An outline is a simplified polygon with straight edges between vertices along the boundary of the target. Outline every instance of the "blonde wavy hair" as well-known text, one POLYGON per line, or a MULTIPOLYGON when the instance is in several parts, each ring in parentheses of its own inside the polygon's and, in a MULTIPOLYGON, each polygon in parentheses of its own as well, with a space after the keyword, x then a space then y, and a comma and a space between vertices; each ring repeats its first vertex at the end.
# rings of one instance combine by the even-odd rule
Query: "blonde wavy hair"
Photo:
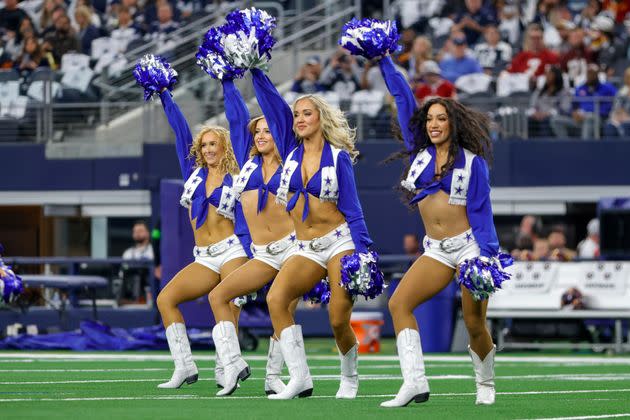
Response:
POLYGON ((229 131, 223 127, 217 126, 204 126, 193 140, 189 156, 195 160, 195 167, 203 167, 207 168, 207 164, 201 153, 202 143, 202 139, 205 134, 210 133, 214 134, 216 136, 223 147, 224 152, 219 163, 219 167, 222 173, 239 174, 239 167, 231 145, 229 131))
MULTIPOLYGON (((354 163, 359 153, 355 148, 356 136, 356 129, 350 128, 347 120, 343 112, 338 108, 333 107, 319 95, 308 94, 299 97, 294 101, 293 108, 294 110, 298 102, 307 99, 311 101, 319 113, 320 121, 320 127, 325 141, 338 148, 347 151, 354 163)), ((296 132, 299 141, 303 140, 296 132)))
MULTIPOLYGON (((248 130, 254 139, 255 136, 256 128, 258 122, 266 118, 263 115, 252 118, 248 124, 248 130)), ((255 142, 250 150, 249 156, 250 158, 262 154, 258 151, 255 142)), ((275 143, 275 138, 274 141, 274 156, 282 165, 282 159, 277 147, 275 143)))

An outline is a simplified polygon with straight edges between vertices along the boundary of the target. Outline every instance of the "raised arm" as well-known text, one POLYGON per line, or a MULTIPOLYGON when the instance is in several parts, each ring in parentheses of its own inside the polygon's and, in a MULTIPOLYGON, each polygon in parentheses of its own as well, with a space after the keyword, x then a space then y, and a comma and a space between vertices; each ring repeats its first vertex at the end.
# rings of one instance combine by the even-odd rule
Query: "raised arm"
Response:
POLYGON ((358 253, 365 253, 372 242, 366 226, 362 209, 358 196, 352 164, 349 155, 345 152, 341 152, 338 157, 337 168, 339 191, 337 206, 339 210, 344 216, 349 227, 352 239, 355 245, 355 251, 358 253))
POLYGON ((414 148, 414 136, 409 127, 410 120, 417 107, 415 98, 410 86, 405 78, 395 67, 391 57, 385 56, 378 62, 385 82, 390 93, 394 97, 397 108, 398 121, 405 144, 406 148, 411 152, 414 148))
POLYGON ((289 153, 298 145, 293 130, 293 115, 290 107, 284 100, 271 81, 264 72, 258 69, 252 69, 253 81, 256 97, 266 119, 275 143, 281 156, 284 161, 289 153))
POLYGON ((190 176, 194 164, 194 160, 189 158, 190 149, 192 145, 193 138, 186 119, 177 105, 173 100, 169 91, 165 90, 160 95, 164 110, 169 123, 174 131, 176 138, 176 148, 183 178, 186 179, 190 176))
POLYGON ((225 112, 229 125, 230 137, 235 156, 241 169, 248 159, 250 149, 253 141, 248 126, 250 119, 250 115, 244 99, 235 85, 233 80, 229 79, 223 81, 224 99, 225 112))
POLYGON ((499 251, 499 243, 494 224, 491 205, 490 192, 489 175, 487 165, 484 159, 478 156, 473 161, 471 172, 471 177, 467 197, 467 213, 470 225, 473 231, 473 235, 479 246, 482 256, 489 257, 495 256, 499 251))

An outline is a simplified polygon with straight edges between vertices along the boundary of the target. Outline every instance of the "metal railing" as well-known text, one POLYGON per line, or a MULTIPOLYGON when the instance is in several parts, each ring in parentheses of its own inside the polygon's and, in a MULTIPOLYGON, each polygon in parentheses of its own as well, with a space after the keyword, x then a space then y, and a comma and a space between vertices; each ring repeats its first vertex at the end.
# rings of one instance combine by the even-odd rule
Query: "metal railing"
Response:
MULTIPOLYGON (((27 103, 21 118, 5 118, 0 126, 0 142, 11 142, 20 139, 39 142, 60 141, 79 145, 80 143, 129 144, 139 145, 144 142, 172 142, 173 135, 158 100, 148 102, 134 101, 79 103, 56 103, 48 101, 27 103), (130 116, 126 123, 120 115, 130 116)), ((585 115, 582 121, 574 119, 569 110, 562 112, 560 101, 553 108, 553 114, 537 113, 529 98, 497 97, 459 98, 463 103, 488 114, 491 118, 493 139, 573 138, 596 139, 612 137, 630 138, 630 121, 627 126, 611 124, 609 119, 599 115, 601 106, 610 107, 613 97, 593 98, 574 98, 570 101, 593 103, 594 113, 585 115)), ((350 100, 340 100, 339 107, 346 112, 351 125, 357 129, 357 136, 360 141, 373 140, 387 140, 392 138, 392 118, 394 114, 391 103, 384 103, 369 111, 366 102, 359 104, 350 100)), ((223 99, 217 95, 199 106, 199 102, 192 100, 177 100, 187 118, 192 128, 223 111, 223 99)), ((244 84, 243 91, 252 92, 251 83, 244 84)), ((285 55, 285 63, 293 58, 285 55)), ((317 42, 319 38, 313 38, 310 42, 317 42)))

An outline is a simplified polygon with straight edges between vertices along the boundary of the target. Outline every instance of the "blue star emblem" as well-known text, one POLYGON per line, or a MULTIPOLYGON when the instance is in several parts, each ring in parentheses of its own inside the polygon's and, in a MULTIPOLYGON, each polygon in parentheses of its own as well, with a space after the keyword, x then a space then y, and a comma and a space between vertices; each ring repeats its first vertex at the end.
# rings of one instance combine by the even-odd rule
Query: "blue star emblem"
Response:
POLYGON ((282 180, 282 185, 285 186, 287 184, 287 180, 285 179, 282 180))
POLYGON ((467 233, 466 236, 467 243, 468 241, 469 243, 472 239, 472 237, 471 233, 467 233))
POLYGON ((228 204, 225 203, 222 205, 222 209, 227 210, 228 208, 228 204))
POLYGON ((246 167, 246 172, 250 172, 252 169, 252 167, 248 167, 250 166, 246 167))
POLYGON ((457 187, 455 191, 456 191, 457 194, 462 194, 463 189, 461 187, 457 187))
POLYGON ((413 170, 410 172, 411 176, 415 176, 416 171, 414 170, 413 170))
POLYGON ((459 183, 460 182, 463 182, 464 176, 461 174, 459 174, 457 179, 459 183))
POLYGON ((325 179, 326 185, 330 185, 332 180, 330 179, 332 178, 328 177, 325 179))
POLYGON ((230 199, 232 196, 230 192, 228 192, 225 197, 228 199, 230 199))
POLYGON ((430 248, 431 246, 431 241, 429 240, 427 240, 426 244, 426 248, 430 248))
POLYGON ((240 177, 239 182, 244 182, 245 181, 245 177, 240 177))
POLYGON ((291 234, 289 239, 290 239, 291 242, 294 242, 296 239, 296 235, 291 234))
POLYGON ((324 195, 329 195, 331 191, 329 190, 331 189, 327 189, 324 191, 324 195))
POLYGON ((304 250, 305 248, 304 244, 301 242, 298 244, 300 250, 304 250))
POLYGON ((191 194, 189 193, 193 190, 190 188, 189 187, 186 191, 187 194, 191 194))
POLYGON ((342 233, 340 230, 336 230, 335 233, 336 237, 339 238, 341 237, 342 233))
POLYGON ((201 253, 202 252, 198 249, 196 249, 195 252, 198 257, 201 253))
POLYGON ((288 169, 290 168, 286 168, 284 172, 286 174, 288 174, 290 170, 288 169))
POLYGON ((234 239, 229 239, 228 241, 228 245, 230 245, 230 246, 234 244, 234 239))
POLYGON ((423 161, 425 160, 421 159, 418 161, 418 165, 421 165, 425 162, 423 161))

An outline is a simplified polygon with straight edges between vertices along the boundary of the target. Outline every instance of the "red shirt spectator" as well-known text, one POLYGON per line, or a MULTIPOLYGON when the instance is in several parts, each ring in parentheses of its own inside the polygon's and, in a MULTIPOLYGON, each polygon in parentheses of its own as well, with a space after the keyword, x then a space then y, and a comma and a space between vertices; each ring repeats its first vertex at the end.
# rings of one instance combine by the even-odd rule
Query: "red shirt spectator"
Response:
POLYGON ((554 52, 546 48, 543 41, 543 31, 538 25, 532 25, 528 30, 525 39, 523 51, 515 56, 507 70, 512 73, 527 73, 533 76, 537 77, 544 74, 545 66, 549 64, 556 64, 560 61, 558 55, 554 52))
POLYGON ((451 98, 455 97, 456 90, 454 85, 450 82, 442 78, 439 65, 435 61, 427 60, 421 66, 421 73, 423 76, 423 82, 419 83, 415 91, 415 95, 419 102, 422 102, 427 99, 434 97, 442 97, 451 98))

